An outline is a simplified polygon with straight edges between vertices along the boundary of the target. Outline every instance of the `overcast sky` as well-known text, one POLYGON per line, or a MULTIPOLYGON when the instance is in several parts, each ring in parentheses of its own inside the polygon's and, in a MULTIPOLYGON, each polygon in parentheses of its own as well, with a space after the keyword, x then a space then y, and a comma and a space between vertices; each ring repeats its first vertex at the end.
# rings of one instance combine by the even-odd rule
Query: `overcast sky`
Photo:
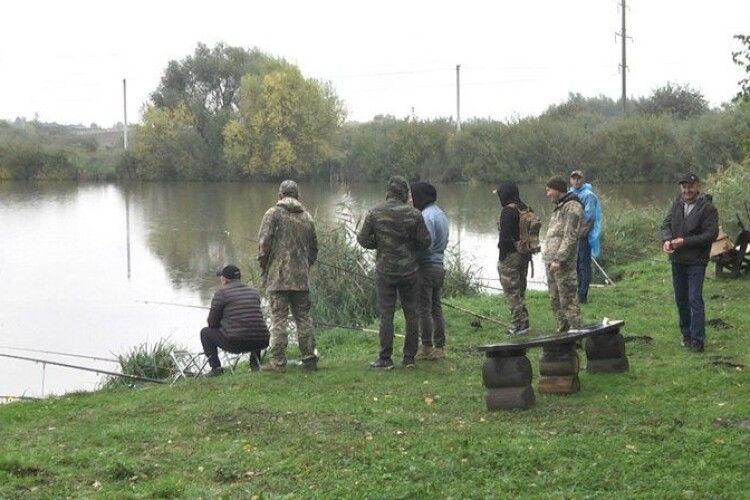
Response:
MULTIPOLYGON (((421 118, 456 117, 455 65, 461 64, 461 118, 484 117, 503 119, 538 114, 549 105, 563 101, 569 92, 620 97, 620 46, 613 33, 620 30, 620 13, 617 0, 392 1, 367 2, 322 0, 293 2, 284 0, 246 1, 43 1, 5 2, 0 20, 0 120, 38 115, 41 121, 109 125, 122 120, 122 77, 128 80, 128 121, 140 120, 140 108, 157 85, 167 62, 191 54, 199 41, 257 48, 298 64, 306 76, 331 81, 345 103, 349 120, 367 121, 377 114, 414 115, 421 118)), ((750 0, 628 0, 628 34, 634 38, 628 46, 628 96, 642 96, 668 81, 689 84, 702 91, 713 107, 729 100, 737 92, 741 71, 731 62, 731 51, 740 47, 733 34, 750 33, 750 0)))

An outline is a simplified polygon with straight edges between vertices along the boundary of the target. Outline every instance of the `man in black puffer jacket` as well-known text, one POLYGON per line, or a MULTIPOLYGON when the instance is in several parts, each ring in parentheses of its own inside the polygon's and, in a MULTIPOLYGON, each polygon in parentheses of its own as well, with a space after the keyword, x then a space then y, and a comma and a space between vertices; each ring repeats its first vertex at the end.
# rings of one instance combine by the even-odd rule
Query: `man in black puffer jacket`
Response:
POLYGON ((221 287, 212 298, 210 310, 207 321, 208 327, 201 329, 200 338, 211 369, 211 377, 223 373, 218 355, 218 348, 233 353, 251 352, 250 366, 253 371, 259 369, 260 352, 268 346, 270 335, 264 320, 258 291, 240 281, 241 275, 240 269, 231 264, 226 266, 217 274, 221 282, 221 287))
POLYGON ((676 199, 666 216, 662 225, 663 250, 667 253, 672 264, 672 271, 675 299, 679 315, 679 324, 683 340, 681 344, 695 352, 704 351, 705 333, 705 308, 703 298, 703 284, 711 247, 718 234, 718 212, 711 202, 700 192, 699 178, 690 172, 680 179, 681 196, 676 199))

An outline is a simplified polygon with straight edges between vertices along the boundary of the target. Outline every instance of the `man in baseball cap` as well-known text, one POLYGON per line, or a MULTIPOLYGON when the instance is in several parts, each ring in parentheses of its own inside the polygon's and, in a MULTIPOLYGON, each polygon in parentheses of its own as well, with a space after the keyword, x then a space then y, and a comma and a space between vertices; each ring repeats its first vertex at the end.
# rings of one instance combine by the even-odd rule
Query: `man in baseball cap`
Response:
POLYGON ((268 348, 270 335, 266 325, 260 305, 260 297, 257 290, 241 282, 241 272, 237 266, 230 264, 216 273, 220 280, 221 286, 212 299, 207 321, 209 326, 202 329, 200 334, 201 342, 211 368, 210 376, 217 376, 223 373, 218 355, 218 348, 231 353, 251 352, 251 369, 255 371, 260 368, 260 356, 262 349, 268 348))
POLYGON ((707 197, 700 192, 700 180, 696 174, 689 172, 679 177, 680 194, 673 203, 662 224, 662 239, 664 252, 668 254, 672 265, 673 286, 678 313, 683 346, 695 352, 703 352, 705 340, 705 308, 702 294, 706 268, 709 260, 711 246, 718 234, 718 211, 707 197))

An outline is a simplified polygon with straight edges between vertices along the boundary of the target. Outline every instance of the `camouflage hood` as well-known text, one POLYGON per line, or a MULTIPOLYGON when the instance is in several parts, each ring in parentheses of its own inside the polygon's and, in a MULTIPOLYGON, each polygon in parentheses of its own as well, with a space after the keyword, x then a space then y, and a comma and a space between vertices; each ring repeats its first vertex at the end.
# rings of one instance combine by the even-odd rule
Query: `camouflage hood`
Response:
POLYGON ((405 203, 408 201, 409 191, 409 185, 406 180, 406 179, 400 176, 393 176, 388 179, 386 194, 386 199, 395 199, 405 203))
POLYGON ((288 211, 294 213, 300 213, 305 210, 304 206, 296 199, 292 197, 287 196, 278 201, 276 205, 283 208, 288 211))

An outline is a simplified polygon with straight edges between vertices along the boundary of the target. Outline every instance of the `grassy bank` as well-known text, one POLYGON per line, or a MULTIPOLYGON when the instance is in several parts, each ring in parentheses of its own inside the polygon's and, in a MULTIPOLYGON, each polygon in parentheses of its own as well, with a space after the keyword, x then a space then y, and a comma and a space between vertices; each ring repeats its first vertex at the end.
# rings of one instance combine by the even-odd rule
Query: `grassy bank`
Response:
MULTIPOLYGON (((480 373, 483 357, 474 347, 505 338, 499 330, 486 322, 478 329, 470 326, 471 318, 446 309, 449 339, 447 361, 423 364, 415 371, 370 372, 366 366, 378 350, 374 335, 330 330, 319 332, 321 371, 312 374, 292 368, 285 375, 240 373, 216 379, 191 380, 172 387, 123 388, 0 407, 0 497, 137 497, 398 498, 572 497, 745 498, 750 488, 750 433, 740 422, 750 420, 749 281, 706 281, 707 318, 723 328, 709 327, 706 354, 696 355, 679 348, 668 266, 652 262, 627 265, 617 273, 623 278, 616 288, 594 289, 584 315, 591 320, 605 316, 626 319, 625 335, 652 337, 626 344, 632 371, 621 375, 581 375, 582 392, 568 397, 537 395, 537 405, 527 411, 487 413, 480 373), (749 368, 714 365, 717 356, 749 368)), ((455 302, 487 315, 508 318, 502 297, 478 297, 455 302)), ((545 332, 553 326, 545 293, 532 293, 529 302, 534 327, 545 332)), ((532 365, 536 367, 537 352, 532 352, 532 365)))

